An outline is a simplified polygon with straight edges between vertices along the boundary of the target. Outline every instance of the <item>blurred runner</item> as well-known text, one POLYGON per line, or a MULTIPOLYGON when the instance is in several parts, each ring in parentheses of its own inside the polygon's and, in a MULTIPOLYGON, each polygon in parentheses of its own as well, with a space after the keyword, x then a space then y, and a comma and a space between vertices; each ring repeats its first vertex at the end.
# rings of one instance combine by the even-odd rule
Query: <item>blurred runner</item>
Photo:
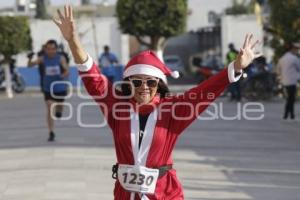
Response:
POLYGON ((48 40, 45 45, 44 52, 36 60, 32 60, 32 57, 29 57, 28 64, 29 67, 36 66, 34 65, 42 66, 43 78, 42 82, 44 97, 46 103, 47 111, 47 123, 49 131, 49 136, 48 141, 55 141, 54 124, 53 115, 57 118, 61 118, 62 116, 64 99, 67 94, 67 84, 63 83, 54 83, 57 81, 66 81, 69 74, 69 67, 66 60, 64 56, 57 51, 58 47, 56 40, 48 40), (51 113, 51 109, 55 110, 55 114, 51 113), (53 105, 56 108, 52 109, 53 105), (53 104, 57 102, 59 104, 53 104))

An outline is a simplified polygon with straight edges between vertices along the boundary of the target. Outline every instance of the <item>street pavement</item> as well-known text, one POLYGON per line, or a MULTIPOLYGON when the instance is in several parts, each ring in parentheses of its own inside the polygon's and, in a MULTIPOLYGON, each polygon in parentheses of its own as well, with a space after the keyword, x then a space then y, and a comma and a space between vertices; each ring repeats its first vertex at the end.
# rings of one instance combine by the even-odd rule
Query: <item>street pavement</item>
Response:
MULTIPOLYGON (((251 116, 262 116, 262 120, 247 120, 245 115, 241 113, 241 119, 229 120, 220 119, 207 120, 216 109, 227 117, 236 115, 239 105, 245 110, 248 102, 238 104, 221 97, 214 106, 209 108, 209 112, 204 113, 202 120, 197 120, 184 132, 179 140, 174 153, 174 166, 183 185, 186 200, 300 200, 300 121, 285 121, 281 119, 284 101, 279 99, 261 104, 264 110, 261 114, 255 113, 251 116)), ((113 147, 112 137, 107 126, 100 128, 92 127, 84 128, 77 125, 93 126, 103 122, 103 118, 95 104, 90 100, 84 100, 75 95, 67 101, 68 105, 64 114, 64 118, 70 114, 70 119, 56 122, 57 141, 52 143, 47 142, 47 133, 45 117, 46 113, 42 95, 38 93, 26 93, 17 96, 13 99, 7 99, 4 94, 0 94, 0 200, 107 200, 112 199, 114 181, 111 177, 111 167, 115 162, 115 153, 113 147)), ((300 106, 298 101, 296 108, 296 114, 300 119, 300 106)))

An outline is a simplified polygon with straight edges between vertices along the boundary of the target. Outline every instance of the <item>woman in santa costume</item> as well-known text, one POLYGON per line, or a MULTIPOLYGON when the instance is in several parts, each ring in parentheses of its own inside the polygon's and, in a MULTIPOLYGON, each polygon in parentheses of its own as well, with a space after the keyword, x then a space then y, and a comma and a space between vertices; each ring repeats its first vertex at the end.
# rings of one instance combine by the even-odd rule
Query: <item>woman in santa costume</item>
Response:
POLYGON ((178 138, 185 128, 189 126, 209 104, 215 100, 230 83, 238 80, 242 74, 242 70, 248 66, 259 54, 254 53, 254 48, 258 41, 252 43, 252 35, 246 36, 243 47, 240 51, 237 59, 221 72, 197 86, 178 96, 167 96, 167 76, 178 77, 178 73, 170 71, 152 51, 144 51, 132 58, 126 66, 123 76, 124 80, 121 91, 117 90, 102 74, 92 59, 82 47, 75 30, 71 6, 65 6, 64 15, 58 11, 59 19, 54 21, 60 29, 72 52, 75 61, 78 65, 79 72, 86 89, 99 105, 112 131, 116 151, 117 163, 114 167, 114 175, 116 179, 114 194, 114 200, 180 200, 184 199, 182 187, 173 168, 172 152, 178 138))

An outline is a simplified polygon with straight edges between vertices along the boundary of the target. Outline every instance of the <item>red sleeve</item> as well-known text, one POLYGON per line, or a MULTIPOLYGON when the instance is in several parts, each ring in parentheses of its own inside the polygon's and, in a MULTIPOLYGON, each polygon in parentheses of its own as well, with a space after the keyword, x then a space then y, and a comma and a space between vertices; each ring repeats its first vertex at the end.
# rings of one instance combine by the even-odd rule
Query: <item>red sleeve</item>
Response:
POLYGON ((170 113, 171 115, 172 124, 171 128, 171 132, 179 134, 188 126, 208 107, 224 90, 229 84, 228 74, 228 70, 226 68, 214 76, 203 82, 199 85, 187 91, 183 94, 178 96, 167 97, 163 100, 166 102, 172 103, 172 108, 170 113))
POLYGON ((114 93, 120 94, 120 92, 114 90, 112 83, 102 74, 101 74, 100 70, 94 62, 92 66, 88 71, 79 71, 80 76, 87 91, 94 99, 100 106, 100 107, 102 111, 111 126, 112 118, 113 117, 109 117, 114 104, 118 101, 114 93))

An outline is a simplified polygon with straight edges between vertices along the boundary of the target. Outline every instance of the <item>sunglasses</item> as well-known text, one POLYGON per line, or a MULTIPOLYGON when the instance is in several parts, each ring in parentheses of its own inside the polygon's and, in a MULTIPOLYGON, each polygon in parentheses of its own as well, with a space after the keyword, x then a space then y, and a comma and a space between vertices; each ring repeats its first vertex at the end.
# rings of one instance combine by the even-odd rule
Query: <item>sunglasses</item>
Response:
POLYGON ((129 79, 134 86, 135 87, 141 87, 143 83, 146 83, 148 87, 155 88, 153 87, 157 87, 158 83, 158 80, 156 79, 145 79, 147 80, 143 79, 131 78, 129 79))

